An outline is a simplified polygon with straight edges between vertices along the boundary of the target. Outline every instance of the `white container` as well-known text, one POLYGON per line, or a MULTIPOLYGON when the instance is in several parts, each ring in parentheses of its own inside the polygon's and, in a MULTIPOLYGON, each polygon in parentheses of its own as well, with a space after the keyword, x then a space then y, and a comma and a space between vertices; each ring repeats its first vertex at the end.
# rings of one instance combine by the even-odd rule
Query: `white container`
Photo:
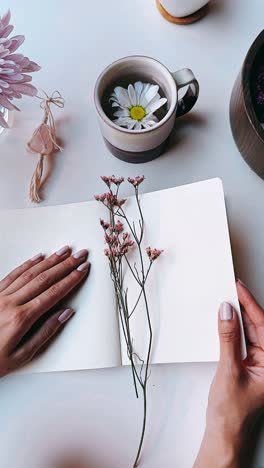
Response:
POLYGON ((109 65, 101 74, 97 80, 95 87, 94 98, 101 131, 106 144, 111 153, 123 161, 137 163, 149 161, 159 156, 164 150, 166 142, 174 126, 176 118, 189 112, 195 104, 197 100, 199 92, 199 85, 192 71, 186 68, 171 73, 166 67, 156 60, 152 58, 143 56, 128 56, 120 59, 109 65), (168 110, 164 117, 152 128, 137 130, 130 130, 116 125, 106 114, 102 106, 102 98, 106 89, 114 82, 117 82, 123 78, 136 72, 140 76, 144 82, 151 82, 152 79, 163 89, 168 101, 168 110), (178 90, 186 86, 186 93, 180 100, 178 97, 178 90))
MULTIPOLYGON (((5 120, 6 120, 7 124, 9 121, 9 114, 10 114, 8 110, 4 108, 0 105, 0 110, 3 115, 5 120)), ((0 125, 0 135, 4 132, 5 128, 0 125)))
POLYGON ((191 15, 196 12, 208 3, 209 3, 209 0, 159 0, 160 3, 163 7, 170 15, 178 18, 185 17, 191 15))

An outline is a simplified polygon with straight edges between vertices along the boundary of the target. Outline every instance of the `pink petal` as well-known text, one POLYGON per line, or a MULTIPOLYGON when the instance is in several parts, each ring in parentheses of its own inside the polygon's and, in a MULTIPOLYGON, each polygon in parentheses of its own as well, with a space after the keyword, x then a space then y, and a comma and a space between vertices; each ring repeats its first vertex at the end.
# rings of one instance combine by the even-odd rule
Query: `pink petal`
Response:
POLYGON ((19 66, 25 68, 23 67, 27 67, 30 63, 30 61, 28 57, 24 57, 23 59, 19 64, 19 66))
POLYGON ((24 59, 24 55, 22 54, 11 54, 8 58, 9 60, 13 60, 14 62, 19 63, 24 59))
POLYGON ((1 93, 0 96, 0 105, 1 105, 5 108, 10 110, 14 110, 14 106, 13 105, 6 96, 1 93))
MULTIPOLYGON (((13 97, 17 99, 21 99, 22 98, 22 94, 17 92, 14 92, 13 95, 13 97)), ((21 109, 16 108, 16 110, 20 110, 21 109)))
POLYGON ((2 113, 0 111, 0 126, 1 126, 5 128, 9 128, 7 123, 4 118, 2 113))
POLYGON ((11 44, 8 48, 11 53, 18 49, 20 46, 24 41, 25 40, 25 36, 19 35, 18 36, 14 36, 11 40, 11 44))
POLYGON ((23 74, 17 73, 13 73, 15 74, 9 75, 8 75, 7 79, 6 77, 6 81, 12 84, 15 81, 19 81, 23 79, 23 74))
POLYGON ((7 80, 4 81, 0 79, 0 88, 6 88, 4 89, 9 88, 9 84, 5 81, 7 80))
POLYGON ((1 24, 2 23, 4 27, 8 25, 10 21, 11 17, 11 12, 9 8, 8 10, 3 16, 1 20, 1 24))
POLYGON ((32 97, 36 95, 38 91, 33 85, 27 83, 25 84, 16 83, 12 85, 13 90, 25 95, 32 96, 32 97))
POLYGON ((20 75, 23 77, 20 81, 19 79, 19 83, 22 83, 20 84, 30 82, 32 81, 32 77, 29 75, 24 74, 20 75))
POLYGON ((21 97, 22 99, 22 94, 18 92, 13 90, 14 89, 7 89, 4 94, 11 100, 14 98, 20 99, 21 97))
POLYGON ((1 37, 3 38, 7 38, 12 31, 13 31, 14 27, 14 26, 11 25, 7 25, 3 30, 1 33, 1 37))
POLYGON ((5 49, 9 49, 10 45, 11 47, 12 41, 11 39, 5 39, 5 41, 4 45, 5 49))
POLYGON ((23 71, 30 72, 35 72, 40 70, 41 68, 37 63, 30 61, 30 63, 27 67, 23 69, 23 71))
POLYGON ((8 56, 9 54, 9 50, 8 49, 4 49, 1 53, 0 51, 0 58, 4 58, 8 56))

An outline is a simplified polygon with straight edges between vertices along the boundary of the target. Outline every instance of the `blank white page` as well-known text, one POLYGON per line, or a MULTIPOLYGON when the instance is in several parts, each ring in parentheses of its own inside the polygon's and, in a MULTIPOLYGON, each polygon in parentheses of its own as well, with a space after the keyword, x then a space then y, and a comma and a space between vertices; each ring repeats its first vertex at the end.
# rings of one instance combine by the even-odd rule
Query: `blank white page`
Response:
POLYGON ((111 280, 109 276, 108 263, 103 253, 103 232, 99 222, 100 216, 105 216, 105 209, 97 202, 87 202, 75 204, 18 210, 0 211, 1 224, 0 237, 0 276, 2 277, 17 265, 39 252, 51 254, 64 245, 69 244, 75 251, 86 247, 89 251, 89 260, 92 265, 89 277, 74 296, 64 303, 76 309, 76 314, 65 326, 63 331, 43 354, 21 371, 30 372, 58 371, 116 366, 121 365, 119 333, 115 307, 115 298, 111 280))
MULTIPOLYGON (((154 335, 152 363, 189 362, 217 361, 219 357, 219 343, 217 329, 217 319, 219 306, 222 301, 230 302, 240 314, 235 282, 227 220, 222 183, 220 179, 212 179, 206 181, 143 195, 140 200, 146 224, 144 245, 164 249, 164 253, 153 265, 147 285, 147 293, 154 335)), ((131 320, 132 334, 135 350, 140 357, 145 357, 148 335, 145 310, 141 301, 131 320)), ((127 272, 126 283, 129 289, 128 298, 130 305, 134 302, 138 291, 136 283, 127 272)), ((130 199, 128 207, 128 213, 132 220, 136 218, 135 202, 130 199)), ((124 364, 128 363, 124 341, 122 338, 122 359, 124 364)), ((245 357, 245 345, 243 337, 242 352, 245 357)))

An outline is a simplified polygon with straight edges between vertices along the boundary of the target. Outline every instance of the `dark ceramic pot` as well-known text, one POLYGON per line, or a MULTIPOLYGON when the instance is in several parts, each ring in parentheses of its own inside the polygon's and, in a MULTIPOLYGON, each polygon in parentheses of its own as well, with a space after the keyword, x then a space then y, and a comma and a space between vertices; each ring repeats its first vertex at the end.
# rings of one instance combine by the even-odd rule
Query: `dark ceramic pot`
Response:
POLYGON ((234 85, 231 97, 230 106, 230 123, 234 139, 241 154, 247 163, 260 177, 264 178, 264 130, 256 113, 256 107, 253 103, 254 95, 253 82, 254 84, 254 74, 259 63, 264 63, 264 29, 256 39, 250 48, 247 54, 241 70, 234 85))

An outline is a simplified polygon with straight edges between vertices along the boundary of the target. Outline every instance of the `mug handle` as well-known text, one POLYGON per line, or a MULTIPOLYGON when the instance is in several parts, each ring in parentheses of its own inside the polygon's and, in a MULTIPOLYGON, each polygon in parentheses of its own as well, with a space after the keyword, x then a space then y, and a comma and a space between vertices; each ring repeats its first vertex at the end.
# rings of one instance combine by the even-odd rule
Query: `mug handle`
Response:
POLYGON ((178 105, 176 113, 176 117, 179 117, 187 113, 192 109, 196 102, 198 98, 199 92, 199 84, 193 73, 190 69, 185 68, 172 73, 172 75, 176 83, 178 90, 188 85, 188 88, 184 96, 178 101, 178 105))

